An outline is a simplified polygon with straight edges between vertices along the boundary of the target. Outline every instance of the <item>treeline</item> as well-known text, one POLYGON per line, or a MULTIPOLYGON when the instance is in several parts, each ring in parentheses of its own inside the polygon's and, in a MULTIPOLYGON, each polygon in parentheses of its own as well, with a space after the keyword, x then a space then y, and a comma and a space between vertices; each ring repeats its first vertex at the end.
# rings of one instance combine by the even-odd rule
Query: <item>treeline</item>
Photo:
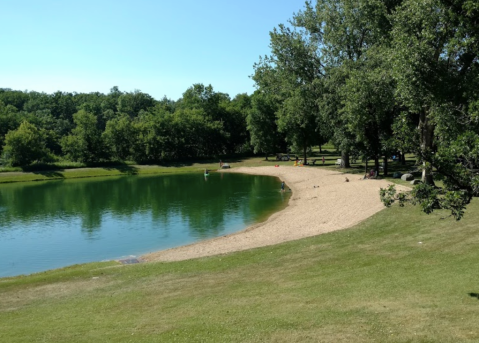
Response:
POLYGON ((61 159, 88 163, 113 160, 117 161, 132 160, 142 163, 180 159, 199 158, 251 152, 250 137, 246 125, 246 118, 252 106, 251 97, 246 94, 240 94, 231 100, 227 94, 215 92, 211 86, 196 84, 187 89, 180 100, 175 101, 165 98, 156 100, 148 94, 139 91, 131 92, 122 92, 114 86, 108 94, 96 93, 70 93, 58 92, 51 94, 0 89, 0 145, 3 149, 3 160, 10 165, 24 166, 34 162, 46 162, 61 159))

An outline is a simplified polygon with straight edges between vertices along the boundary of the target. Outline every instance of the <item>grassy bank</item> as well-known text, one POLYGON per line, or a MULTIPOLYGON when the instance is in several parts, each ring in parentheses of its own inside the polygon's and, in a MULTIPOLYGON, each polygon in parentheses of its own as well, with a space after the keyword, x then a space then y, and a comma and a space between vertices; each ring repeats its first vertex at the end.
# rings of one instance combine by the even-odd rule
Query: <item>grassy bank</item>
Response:
MULTIPOLYGON (((0 168, 0 183, 39 181, 79 178, 131 175, 160 174, 169 173, 194 172, 202 172, 206 169, 214 171, 219 168, 219 161, 207 160, 202 161, 182 161, 167 163, 156 165, 115 164, 101 165, 93 167, 85 167, 85 165, 78 163, 62 163, 38 166, 32 166, 23 170, 19 167, 15 168, 0 168)), ((326 168, 348 173, 352 173, 360 175, 364 174, 365 163, 361 161, 355 161, 355 163, 351 163, 351 168, 345 169, 338 169, 335 163, 340 156, 338 152, 331 146, 326 146, 322 152, 316 151, 312 152, 308 160, 318 159, 315 165, 310 164, 307 168, 326 168), (321 159, 324 155, 325 161, 323 166, 321 159)), ((270 156, 268 161, 263 156, 251 157, 223 159, 223 162, 227 162, 233 167, 253 167, 258 166, 293 165, 293 161, 276 161, 274 157, 270 156)), ((415 160, 413 156, 409 156, 406 165, 402 165, 398 162, 390 163, 389 170, 390 177, 396 171, 405 172, 414 167, 415 160)), ((368 161, 369 168, 373 168, 373 161, 368 161)), ((391 177, 391 181, 398 182, 391 177)))
POLYGON ((0 342, 336 342, 478 342, 477 315, 479 308, 479 279, 477 275, 479 202, 473 202, 462 222, 456 222, 451 218, 441 219, 446 213, 436 212, 428 217, 416 208, 394 208, 386 209, 354 228, 288 243, 227 255, 173 263, 155 263, 121 266, 113 262, 82 265, 23 277, 0 279, 0 342))

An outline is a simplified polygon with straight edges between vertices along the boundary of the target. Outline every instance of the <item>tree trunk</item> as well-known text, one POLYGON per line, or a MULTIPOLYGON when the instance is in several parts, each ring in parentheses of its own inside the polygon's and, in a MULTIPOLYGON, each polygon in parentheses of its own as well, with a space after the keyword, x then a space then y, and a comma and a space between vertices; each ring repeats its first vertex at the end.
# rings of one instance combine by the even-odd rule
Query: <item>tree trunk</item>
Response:
POLYGON ((388 176, 388 157, 386 154, 384 157, 383 164, 384 162, 383 174, 384 176, 388 176))
POLYGON ((322 153, 322 147, 323 146, 319 145, 319 152, 322 153))
POLYGON ((426 166, 427 158, 433 150, 434 126, 429 117, 425 109, 421 112, 420 117, 419 125, 422 159, 423 166, 422 177, 422 182, 426 184, 434 185, 434 182, 431 168, 426 166))
POLYGON ((268 161, 268 153, 265 153, 265 160, 268 161))
POLYGON ((350 157, 348 152, 342 151, 341 154, 341 168, 350 168, 350 157))
POLYGON ((377 155, 374 156, 374 160, 376 173, 379 177, 379 170, 380 172, 379 163, 379 159, 377 155))
POLYGON ((307 165, 307 147, 305 144, 303 147, 303 165, 307 165))
POLYGON ((403 165, 406 165, 405 153, 403 152, 400 153, 401 165, 405 166, 403 165))
POLYGON ((368 166, 368 157, 366 157, 365 162, 365 175, 369 175, 368 166))

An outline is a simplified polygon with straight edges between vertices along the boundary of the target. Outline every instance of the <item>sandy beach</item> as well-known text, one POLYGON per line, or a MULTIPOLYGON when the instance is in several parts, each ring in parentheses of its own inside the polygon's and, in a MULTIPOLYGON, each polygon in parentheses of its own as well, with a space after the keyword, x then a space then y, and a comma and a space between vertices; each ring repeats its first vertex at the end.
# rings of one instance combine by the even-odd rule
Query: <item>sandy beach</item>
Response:
MULTIPOLYGON (((266 167, 243 167, 219 171, 250 174, 275 176, 285 181, 287 192, 289 188, 293 192, 288 205, 285 209, 272 215, 264 222, 256 224, 236 233, 176 248, 156 252, 144 255, 142 259, 146 261, 176 261, 221 254, 261 247, 317 235, 337 230, 349 228, 371 216, 377 212, 385 208, 379 198, 379 189, 387 186, 390 182, 383 180, 362 180, 361 175, 345 174, 332 170, 310 167, 268 166, 266 167)), ((407 188, 398 186, 398 190, 407 188)))

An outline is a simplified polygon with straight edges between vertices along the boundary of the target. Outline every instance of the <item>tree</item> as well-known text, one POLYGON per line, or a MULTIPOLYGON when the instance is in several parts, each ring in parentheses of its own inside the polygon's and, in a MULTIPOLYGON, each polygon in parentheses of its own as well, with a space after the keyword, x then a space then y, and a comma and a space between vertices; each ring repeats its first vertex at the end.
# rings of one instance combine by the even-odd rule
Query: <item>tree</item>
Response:
POLYGON ((136 89, 133 93, 124 93, 119 96, 117 108, 119 112, 128 114, 131 118, 138 116, 141 110, 146 111, 150 108, 154 107, 155 101, 150 95, 142 92, 136 89))
POLYGON ((195 84, 184 92, 182 98, 178 103, 178 107, 181 109, 202 109, 205 115, 214 120, 220 120, 223 116, 223 111, 220 106, 220 102, 223 100, 229 100, 229 96, 227 94, 215 92, 211 85, 205 86, 201 84, 195 84))
POLYGON ((285 134, 289 143, 303 151, 303 159, 307 164, 307 149, 316 143, 315 134, 317 127, 317 118, 319 114, 319 109, 315 102, 319 96, 321 88, 319 80, 322 76, 322 70, 316 42, 305 32, 295 30, 280 24, 279 27, 270 32, 270 38, 271 56, 266 56, 254 65, 255 71, 253 78, 258 88, 276 99, 280 105, 276 114, 278 118, 278 129, 285 134))
POLYGON ((64 153, 68 154, 72 160, 82 162, 95 162, 100 160, 105 154, 105 152, 100 131, 97 127, 97 119, 94 115, 83 110, 81 110, 73 115, 73 119, 76 126, 72 131, 70 135, 63 137, 61 143, 64 153))
POLYGON ((124 114, 120 116, 110 120, 106 124, 106 128, 102 135, 102 138, 106 146, 111 153, 112 157, 122 160, 128 159, 131 155, 131 151, 134 140, 137 133, 132 124, 132 119, 128 115, 124 114))
POLYGON ((247 117, 248 113, 251 108, 251 97, 245 93, 243 94, 239 94, 232 100, 224 98, 220 103, 220 106, 223 110, 223 116, 220 121, 222 122, 224 132, 228 133, 228 138, 225 145, 225 150, 227 154, 243 153, 251 151, 249 132, 247 129, 247 117))
POLYGON ((17 129, 21 123, 17 108, 11 105, 6 105, 0 100, 0 148, 4 145, 5 136, 9 131, 17 129))
POLYGON ((284 135, 278 134, 278 130, 275 113, 277 112, 278 104, 269 96, 258 89, 252 96, 252 107, 249 111, 246 119, 247 123, 247 128, 250 134, 250 141, 255 153, 264 153, 267 161, 268 155, 277 151, 285 151, 280 149, 285 149, 285 139, 284 135))
POLYGON ((356 145, 367 159, 371 157, 375 160, 375 168, 379 172, 379 158, 384 155, 384 175, 388 174, 388 158, 392 155, 394 147, 392 133, 392 125, 398 112, 394 99, 395 84, 387 67, 384 50, 378 47, 369 49, 364 55, 366 59, 356 63, 356 68, 350 72, 349 76, 344 85, 340 90, 343 101, 342 113, 349 130, 356 138, 356 145))
POLYGON ((49 155, 45 145, 45 135, 43 131, 39 130, 32 124, 26 121, 23 121, 18 129, 10 131, 5 135, 4 157, 7 162, 8 163, 13 166, 25 166, 37 161, 41 161, 49 155))
POLYGON ((169 138, 169 149, 171 158, 191 158, 216 156, 222 153, 224 148, 224 142, 227 141, 227 134, 223 128, 223 123, 220 121, 213 121, 208 118, 201 109, 180 109, 170 116, 172 120, 171 125, 172 132, 169 138))
POLYGON ((418 117, 420 145, 415 151, 423 165, 423 184, 416 186, 409 199, 405 196, 397 197, 393 189, 381 191, 386 204, 392 203, 392 198, 402 201, 409 200, 416 204, 420 204, 425 212, 429 213, 438 208, 448 209, 458 221, 463 215, 466 205, 471 201, 472 197, 479 196, 479 176, 477 172, 479 165, 479 127, 477 119, 479 99, 479 2, 470 0, 427 0, 419 2, 406 0, 392 17, 393 23, 393 70, 397 85, 397 95, 402 104, 418 117), (438 178, 443 178, 444 188, 440 190, 434 186, 433 171, 438 178))
POLYGON ((419 2, 406 0, 393 16, 394 27, 393 32, 393 71, 398 84, 397 94, 401 102, 419 117, 420 148, 416 151, 423 164, 422 182, 433 184, 433 177, 435 142, 439 134, 447 139, 452 129, 461 131, 461 128, 452 128, 459 123, 457 119, 469 106, 470 87, 477 84, 479 33, 478 23, 479 6, 476 1, 436 0, 428 0, 419 2), (450 129, 442 130, 448 126, 450 129))
POLYGON ((25 103, 27 102, 29 97, 28 94, 21 91, 17 91, 8 89, 0 89, 0 102, 4 103, 7 107, 9 105, 13 106, 19 110, 23 110, 24 108, 25 103))
POLYGON ((394 0, 387 1, 365 0, 318 0, 315 7, 306 2, 305 10, 294 16, 293 22, 295 26, 303 28, 317 45, 324 73, 322 97, 318 101, 324 120, 329 123, 332 129, 332 140, 342 153, 343 167, 349 167, 349 154, 352 149, 367 148, 369 154, 374 146, 373 156, 376 156, 376 167, 378 167, 377 159, 382 150, 380 139, 383 134, 379 129, 389 129, 376 121, 381 117, 385 117, 378 112, 383 112, 384 97, 366 98, 367 94, 375 94, 375 89, 366 90, 366 85, 361 80, 367 81, 370 73, 382 74, 381 58, 385 56, 379 46, 388 46, 391 27, 388 17, 400 1, 394 0), (360 127, 361 123, 368 125, 364 129, 360 127), (359 99, 363 106, 355 105, 359 99), (380 103, 373 103, 379 99, 380 103))

